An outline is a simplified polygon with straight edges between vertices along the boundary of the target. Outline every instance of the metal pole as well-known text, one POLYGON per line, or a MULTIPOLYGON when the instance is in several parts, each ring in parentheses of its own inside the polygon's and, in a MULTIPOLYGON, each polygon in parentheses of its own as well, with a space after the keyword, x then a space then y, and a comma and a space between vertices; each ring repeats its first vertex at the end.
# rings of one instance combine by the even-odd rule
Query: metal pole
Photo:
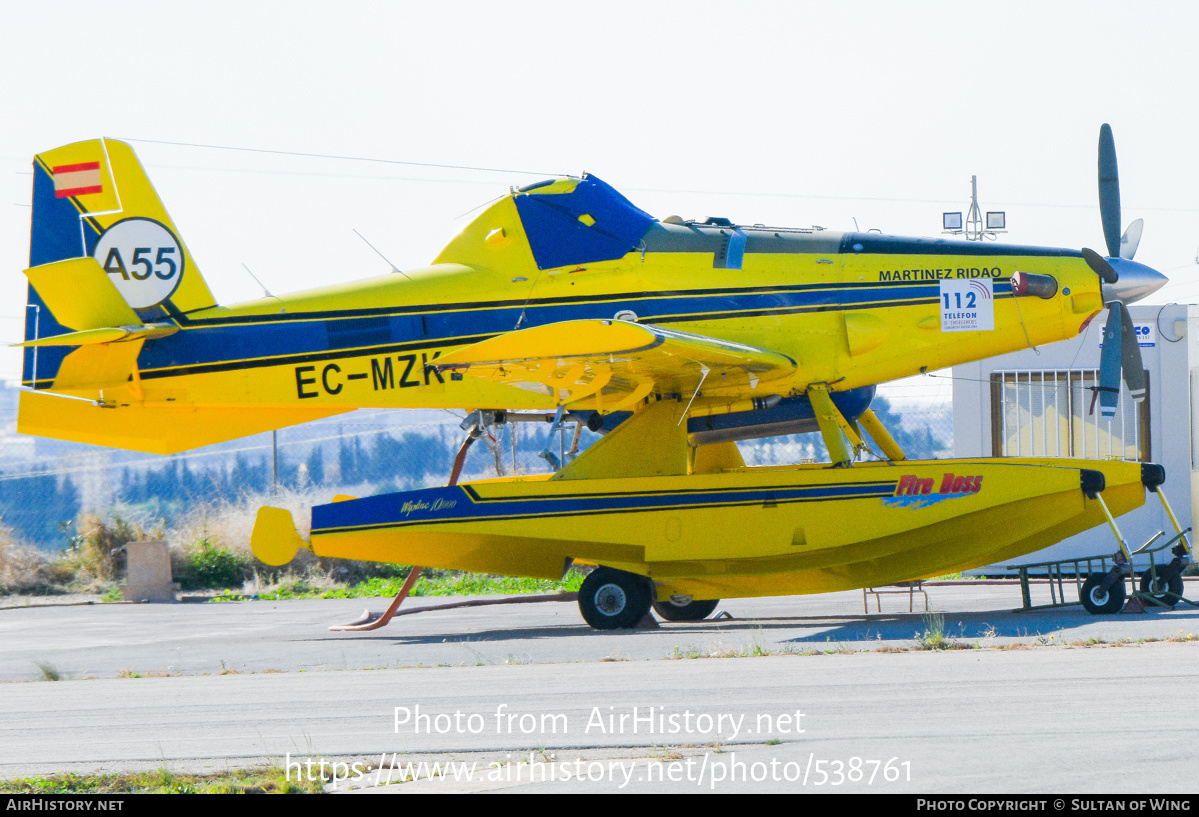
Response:
MULTIPOLYGON (((38 349, 39 347, 33 346, 31 381, 30 388, 37 390, 38 349)), ((30 307, 34 310, 34 340, 40 339, 40 306, 36 304, 26 305, 27 312, 30 307)))
POLYGON ((273 497, 277 494, 278 474, 277 430, 272 429, 272 447, 273 451, 272 462, 272 488, 271 493, 273 497))

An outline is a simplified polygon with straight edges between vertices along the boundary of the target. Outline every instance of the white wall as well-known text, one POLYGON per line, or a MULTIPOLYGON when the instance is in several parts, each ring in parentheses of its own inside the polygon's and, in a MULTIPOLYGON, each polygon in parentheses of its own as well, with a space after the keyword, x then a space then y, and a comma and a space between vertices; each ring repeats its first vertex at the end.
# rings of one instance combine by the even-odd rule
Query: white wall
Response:
MULTIPOLYGON (((1149 379, 1151 460, 1165 466, 1167 479, 1163 488, 1183 528, 1190 526, 1199 494, 1199 473, 1192 470, 1199 459, 1199 432, 1191 397, 1193 387, 1199 397, 1199 306, 1172 304, 1163 306, 1129 306, 1133 322, 1157 323, 1155 346, 1140 348, 1149 379), (1185 322, 1186 330, 1180 338, 1180 322, 1185 322)), ((953 367, 954 444, 956 458, 991 457, 990 376, 995 370, 1058 370, 1099 368, 1101 332, 1108 315, 1104 310, 1078 338, 1040 347, 1038 353, 1030 349, 953 367)), ((1105 525, 1066 539, 1058 544, 1011 562, 1025 563, 1108 554, 1118 549, 1110 529, 1105 525)), ((1158 499, 1146 493, 1146 505, 1116 520, 1133 549, 1160 529, 1173 536, 1173 529, 1158 499)))

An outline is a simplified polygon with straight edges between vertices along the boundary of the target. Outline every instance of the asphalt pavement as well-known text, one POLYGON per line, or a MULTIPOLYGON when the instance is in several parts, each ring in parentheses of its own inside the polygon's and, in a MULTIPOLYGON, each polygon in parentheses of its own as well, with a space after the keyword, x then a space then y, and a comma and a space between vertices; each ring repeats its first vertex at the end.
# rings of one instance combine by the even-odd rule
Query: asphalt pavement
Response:
MULTIPOLYGON (((907 596, 882 596, 883 613, 864 614, 861 592, 723 602, 731 618, 606 634, 583 626, 575 604, 558 602, 436 611, 397 618, 387 628, 365 633, 332 633, 326 629, 386 600, 347 600, 37 607, 0 610, 0 778, 66 771, 89 772, 138 769, 207 770, 278 764, 306 774, 308 761, 345 764, 343 775, 375 791, 691 791, 1116 792, 1193 791, 1188 745, 1199 725, 1192 684, 1199 666, 1199 612, 1192 609, 1094 618, 1078 607, 1021 612, 1018 585, 930 586, 930 613, 908 612, 907 596), (957 650, 916 649, 938 626, 957 650), (462 762, 443 780, 419 762, 462 762), (408 761, 425 780, 400 785, 408 761), (383 760, 391 771, 365 773, 383 760)), ((415 606, 442 604, 446 599, 414 599, 415 606)))

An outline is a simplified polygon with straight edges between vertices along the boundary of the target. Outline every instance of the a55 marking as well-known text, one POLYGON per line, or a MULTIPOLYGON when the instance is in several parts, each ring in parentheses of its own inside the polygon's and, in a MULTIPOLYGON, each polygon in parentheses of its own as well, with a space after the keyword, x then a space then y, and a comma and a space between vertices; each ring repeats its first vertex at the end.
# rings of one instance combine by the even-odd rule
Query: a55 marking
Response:
POLYGON ((352 371, 349 364, 330 363, 322 366, 312 365, 294 367, 297 396, 300 399, 318 398, 323 394, 333 396, 341 394, 344 389, 353 382, 370 380, 374 391, 410 388, 446 383, 444 377, 431 363, 442 354, 439 349, 430 354, 426 352, 392 356, 377 357, 354 361, 352 371))

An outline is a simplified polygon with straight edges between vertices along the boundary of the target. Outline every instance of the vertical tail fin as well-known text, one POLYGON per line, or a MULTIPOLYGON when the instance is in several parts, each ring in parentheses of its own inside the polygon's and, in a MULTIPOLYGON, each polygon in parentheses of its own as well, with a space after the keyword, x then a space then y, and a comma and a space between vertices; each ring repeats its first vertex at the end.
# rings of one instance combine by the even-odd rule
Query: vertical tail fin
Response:
MULTIPOLYGON (((32 226, 30 245, 30 268, 76 258, 93 257, 101 266, 109 282, 142 322, 170 320, 174 315, 215 306, 215 300, 129 144, 99 138, 62 147, 36 155, 33 165, 32 226)), ((72 331, 55 313, 55 307, 30 283, 26 313, 26 342, 72 331)), ((35 388, 49 387, 70 347, 25 350, 23 382, 35 388)), ((55 268, 47 268, 46 274, 55 274, 55 268)), ((84 290, 77 297, 88 297, 84 290)))

